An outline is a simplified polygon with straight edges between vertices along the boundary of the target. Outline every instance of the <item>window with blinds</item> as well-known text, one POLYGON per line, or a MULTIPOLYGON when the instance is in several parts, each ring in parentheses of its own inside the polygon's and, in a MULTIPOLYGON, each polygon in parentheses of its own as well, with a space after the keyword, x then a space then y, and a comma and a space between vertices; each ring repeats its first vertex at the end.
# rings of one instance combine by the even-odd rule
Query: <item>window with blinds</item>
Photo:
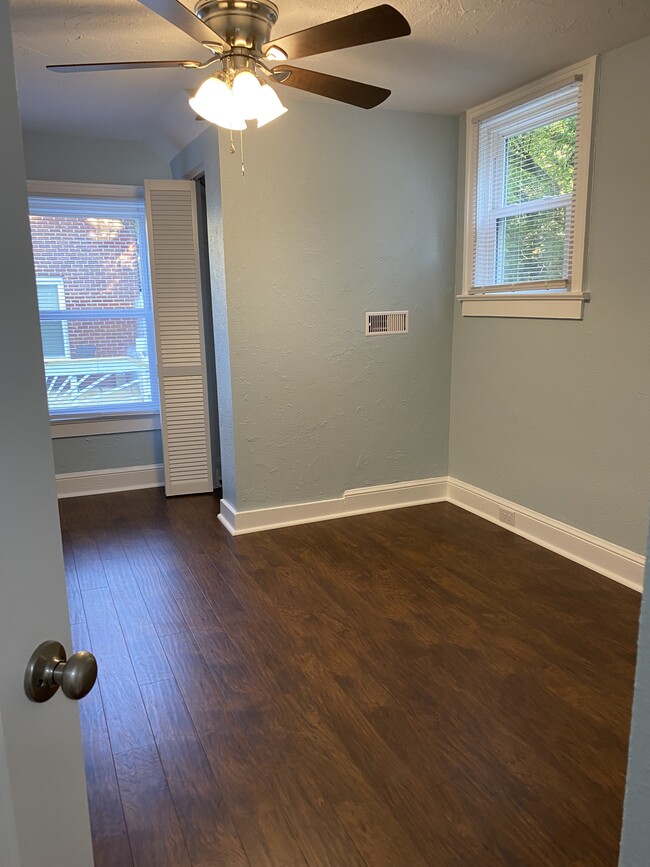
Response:
POLYGON ((153 316, 147 254, 145 209, 143 199, 94 198, 81 196, 33 195, 29 198, 30 217, 48 401, 51 418, 112 416, 156 411, 159 403, 156 373, 153 316))
POLYGON ((472 291, 567 290, 570 284, 575 198, 574 178, 579 128, 580 81, 575 81, 567 86, 477 123, 475 133, 478 137, 475 201, 475 243, 472 291))
MULTIPOLYGON (((586 199, 591 129, 591 104, 593 100, 594 61, 587 62, 469 112, 467 120, 468 154, 466 237, 464 297, 496 296, 495 301, 508 297, 521 296, 551 297, 556 300, 583 292, 582 279, 586 214, 586 199)), ((489 306, 481 305, 485 316, 489 306)))

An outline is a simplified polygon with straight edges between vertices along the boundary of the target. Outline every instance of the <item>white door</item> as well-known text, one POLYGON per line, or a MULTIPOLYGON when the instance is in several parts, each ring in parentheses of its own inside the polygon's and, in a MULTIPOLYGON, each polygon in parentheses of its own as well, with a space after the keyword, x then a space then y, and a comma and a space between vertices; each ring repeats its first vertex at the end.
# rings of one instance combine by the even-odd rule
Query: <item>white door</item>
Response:
POLYGON ((201 273, 198 240, 196 185, 192 180, 145 180, 145 197, 147 216, 149 254, 156 337, 166 495, 170 496, 213 491, 214 486, 212 469, 201 273))
POLYGON ((24 669, 34 648, 47 638, 60 641, 70 653, 70 637, 38 319, 37 299, 28 226, 26 189, 7 0, 0 0, 0 100, 4 126, 0 138, 0 573, 0 705, 0 864, 4 867, 89 867, 93 864, 77 704, 65 698, 60 690, 48 703, 38 704, 28 701, 23 688, 24 669))

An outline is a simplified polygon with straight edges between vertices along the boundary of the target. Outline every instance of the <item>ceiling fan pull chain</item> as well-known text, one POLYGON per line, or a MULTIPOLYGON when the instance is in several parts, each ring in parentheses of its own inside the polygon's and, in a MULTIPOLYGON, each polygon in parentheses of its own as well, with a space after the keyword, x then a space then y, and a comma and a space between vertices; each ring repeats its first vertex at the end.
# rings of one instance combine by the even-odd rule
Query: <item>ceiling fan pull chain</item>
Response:
POLYGON ((241 163, 241 168, 242 176, 246 175, 245 174, 244 157, 243 133, 240 129, 240 141, 241 163))
POLYGON ((230 133, 230 142, 229 153, 233 155, 236 151, 236 150, 233 139, 233 132, 231 128, 230 133))

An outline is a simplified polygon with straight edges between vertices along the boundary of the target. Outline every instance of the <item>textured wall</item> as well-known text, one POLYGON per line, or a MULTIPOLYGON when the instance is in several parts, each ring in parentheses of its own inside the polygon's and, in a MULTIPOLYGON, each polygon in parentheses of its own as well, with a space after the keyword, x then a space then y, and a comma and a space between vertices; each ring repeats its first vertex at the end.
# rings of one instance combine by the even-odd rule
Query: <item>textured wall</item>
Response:
MULTIPOLYGON (((27 177, 32 180, 141 185, 145 178, 170 178, 170 167, 149 148, 139 142, 69 136, 45 133, 24 132, 24 148, 27 177)), ((76 472, 144 465, 162 461, 159 431, 143 431, 124 434, 115 434, 78 438, 65 438, 53 440, 56 473, 76 472)))
POLYGON ((67 182, 142 185, 144 178, 170 178, 169 165, 150 148, 140 142, 116 139, 96 138, 25 131, 23 138, 27 177, 32 180, 63 181, 67 182))
MULTIPOLYGON (((619 867, 647 867, 650 857, 650 688, 650 593, 646 592, 642 601, 635 681, 634 703, 632 717, 626 788, 619 867)), ((650 541, 649 537, 645 576, 645 587, 650 586, 650 541)))
MULTIPOLYGON (((650 844, 649 832, 650 826, 650 593, 644 593, 641 605, 641 616, 634 688, 634 706, 632 710, 632 726, 630 734, 630 747, 625 794, 625 807, 623 813, 623 831, 621 839, 621 857, 618 867, 648 867, 650 844)), ((649 537, 645 574, 645 586, 650 588, 650 541, 649 537)))
POLYGON ((162 447, 160 430, 153 430, 78 437, 57 438, 52 440, 56 473, 66 473, 158 464, 163 464, 162 447))
POLYGON ((454 267, 457 119, 386 111, 366 112, 327 103, 294 103, 288 114, 261 130, 252 129, 244 134, 246 175, 241 177, 239 158, 228 154, 229 135, 221 135, 221 155, 225 264, 229 319, 236 468, 236 507, 242 509, 336 497, 348 488, 436 476, 447 472, 452 299, 454 267), (365 310, 410 309, 411 329, 407 336, 364 337, 365 310))
POLYGON ((650 77, 650 38, 606 54, 602 60, 600 96, 597 114, 588 261, 588 288, 592 295, 582 322, 462 318, 457 306, 454 329, 450 471, 455 477, 643 554, 644 550, 650 487, 650 396, 650 293, 647 286, 650 269, 650 174, 646 168, 650 143, 650 115, 647 88, 650 77))

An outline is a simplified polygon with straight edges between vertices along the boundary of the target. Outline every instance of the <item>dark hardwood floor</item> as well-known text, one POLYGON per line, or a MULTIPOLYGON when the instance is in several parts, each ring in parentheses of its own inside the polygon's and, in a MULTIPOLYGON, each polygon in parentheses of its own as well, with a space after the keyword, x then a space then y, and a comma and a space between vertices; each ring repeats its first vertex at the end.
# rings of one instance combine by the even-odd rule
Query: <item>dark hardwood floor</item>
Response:
POLYGON ((92 648, 101 666, 98 687, 80 703, 96 867, 185 867, 461 867, 615 867, 617 861, 639 607, 638 594, 450 505, 436 504, 231 538, 217 520, 218 501, 210 495, 166 500, 159 489, 60 501, 75 648, 92 648))

